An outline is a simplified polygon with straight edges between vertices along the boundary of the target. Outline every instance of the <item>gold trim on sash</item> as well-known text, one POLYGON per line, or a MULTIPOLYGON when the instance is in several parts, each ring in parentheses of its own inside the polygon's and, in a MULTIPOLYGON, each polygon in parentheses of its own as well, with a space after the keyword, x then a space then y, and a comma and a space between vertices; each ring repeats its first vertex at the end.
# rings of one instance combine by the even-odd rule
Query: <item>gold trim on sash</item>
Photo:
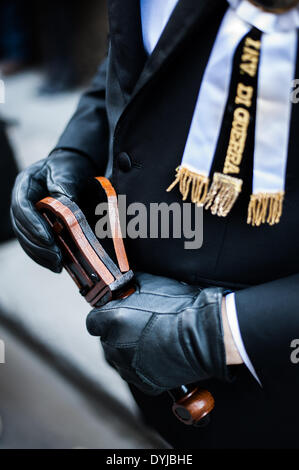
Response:
POLYGON ((205 208, 207 209, 211 208, 212 215, 217 215, 221 217, 226 217, 230 211, 234 204, 242 188, 243 181, 240 179, 226 175, 216 172, 213 177, 213 182, 210 189, 205 202, 205 208))
POLYGON ((176 170, 176 177, 173 183, 167 188, 167 192, 170 192, 179 182, 179 189, 183 197, 183 201, 185 201, 191 192, 191 201, 199 206, 203 204, 206 198, 207 192, 208 192, 209 178, 191 171, 185 167, 178 167, 176 170))
MULTIPOLYGON (((167 188, 168 193, 178 184, 184 202, 190 194, 192 202, 211 210, 211 214, 226 218, 234 205, 242 189, 243 181, 238 177, 247 142, 250 120, 253 109, 254 89, 249 79, 255 78, 257 74, 260 56, 261 41, 248 36, 245 39, 239 66, 239 78, 234 102, 235 108, 233 112, 233 117, 228 146, 223 169, 223 173, 214 172, 212 184, 209 189, 209 177, 192 171, 181 165, 176 170, 176 177, 173 183, 167 188)), ((253 226, 259 226, 266 223, 272 226, 279 223, 282 214, 284 195, 284 191, 273 193, 264 193, 252 194, 249 202, 247 222, 253 226)))
POLYGON ((262 224, 267 223, 272 226, 279 223, 282 213, 284 197, 284 192, 278 192, 276 193, 264 193, 252 194, 248 208, 248 214, 247 223, 253 226, 259 226, 262 224))

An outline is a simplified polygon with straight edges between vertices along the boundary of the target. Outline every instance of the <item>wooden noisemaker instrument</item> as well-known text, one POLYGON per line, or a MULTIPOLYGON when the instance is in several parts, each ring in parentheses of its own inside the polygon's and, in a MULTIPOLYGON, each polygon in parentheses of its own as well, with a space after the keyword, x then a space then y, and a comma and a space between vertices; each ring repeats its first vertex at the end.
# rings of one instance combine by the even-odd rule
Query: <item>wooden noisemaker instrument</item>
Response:
MULTIPOLYGON (((81 294, 92 307, 99 307, 116 298, 124 298, 134 293, 134 275, 130 269, 121 232, 116 192, 108 179, 100 176, 95 179, 100 184, 106 195, 108 203, 108 213, 112 238, 115 254, 115 262, 107 253, 91 228, 85 215, 78 205, 65 196, 47 197, 38 202, 36 206, 50 226, 52 230, 57 244, 60 248, 63 260, 63 265, 78 287, 81 294)), ((214 407, 214 400, 210 392, 203 390, 193 385, 183 386, 169 392, 173 400, 173 412, 180 421, 188 425, 201 425, 214 407)))

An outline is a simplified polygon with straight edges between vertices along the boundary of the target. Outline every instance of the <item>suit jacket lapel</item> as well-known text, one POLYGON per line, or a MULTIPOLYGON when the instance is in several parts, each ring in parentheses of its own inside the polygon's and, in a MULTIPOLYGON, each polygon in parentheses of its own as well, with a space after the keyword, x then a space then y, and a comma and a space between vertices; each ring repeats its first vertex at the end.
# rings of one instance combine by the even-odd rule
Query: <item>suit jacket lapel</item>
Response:
POLYGON ((148 58, 143 45, 142 30, 140 8, 140 0, 108 0, 108 6, 111 40, 114 53, 114 58, 116 62, 116 70, 121 87, 127 99, 132 98, 151 78, 156 73, 171 54, 182 41, 195 24, 199 27, 203 23, 212 16, 215 9, 227 8, 227 0, 180 0, 175 8, 169 21, 153 53, 148 58))
POLYGON ((200 24, 204 23, 209 17, 213 15, 214 10, 221 8, 224 10, 227 6, 227 0, 180 0, 173 11, 172 15, 163 32, 156 47, 152 53, 148 58, 135 86, 133 96, 150 80, 181 42, 190 31, 193 26, 200 27, 200 24))
POLYGON ((114 58, 116 62, 117 75, 122 89, 125 95, 130 95, 145 64, 147 56, 143 46, 140 6, 140 0, 108 0, 108 6, 109 20, 111 41, 114 53, 114 58))

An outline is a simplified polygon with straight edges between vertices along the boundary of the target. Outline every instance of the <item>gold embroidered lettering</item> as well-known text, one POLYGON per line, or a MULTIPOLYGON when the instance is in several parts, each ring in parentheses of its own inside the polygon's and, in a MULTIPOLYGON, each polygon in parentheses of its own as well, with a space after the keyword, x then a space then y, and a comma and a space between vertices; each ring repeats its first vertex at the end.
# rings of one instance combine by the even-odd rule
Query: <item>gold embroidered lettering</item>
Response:
POLYGON ((259 40, 253 40, 252 38, 248 37, 247 37, 245 42, 245 46, 250 47, 259 51, 261 47, 261 41, 259 40))
POLYGON ((254 90, 252 86, 245 86, 244 84, 240 83, 239 82, 237 89, 237 96, 234 102, 238 105, 242 104, 247 107, 250 108, 252 104, 252 99, 254 90))
POLYGON ((226 174, 231 173, 238 174, 240 171, 239 166, 241 163, 245 146, 247 135, 248 128, 250 120, 250 115, 249 111, 244 108, 238 107, 234 113, 234 118, 231 131, 229 144, 228 148, 223 172, 226 174))

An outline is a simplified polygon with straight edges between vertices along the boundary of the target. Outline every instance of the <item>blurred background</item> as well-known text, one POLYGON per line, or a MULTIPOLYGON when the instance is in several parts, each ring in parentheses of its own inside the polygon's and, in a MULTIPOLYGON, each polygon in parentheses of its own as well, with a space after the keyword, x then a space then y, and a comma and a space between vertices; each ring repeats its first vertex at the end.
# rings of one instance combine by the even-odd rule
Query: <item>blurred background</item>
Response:
POLYGON ((105 0, 69 1, 59 0, 0 0, 0 231, 0 345, 4 343, 5 355, 0 356, 0 448, 41 448, 45 449, 70 448, 164 448, 165 444, 142 422, 127 387, 114 371, 105 363, 98 340, 89 336, 85 327, 85 319, 89 309, 66 273, 55 275, 33 263, 22 251, 12 233, 9 220, 10 193, 17 171, 46 156, 55 144, 64 127, 74 111, 80 95, 89 82, 106 52, 107 44, 107 17, 105 0))

